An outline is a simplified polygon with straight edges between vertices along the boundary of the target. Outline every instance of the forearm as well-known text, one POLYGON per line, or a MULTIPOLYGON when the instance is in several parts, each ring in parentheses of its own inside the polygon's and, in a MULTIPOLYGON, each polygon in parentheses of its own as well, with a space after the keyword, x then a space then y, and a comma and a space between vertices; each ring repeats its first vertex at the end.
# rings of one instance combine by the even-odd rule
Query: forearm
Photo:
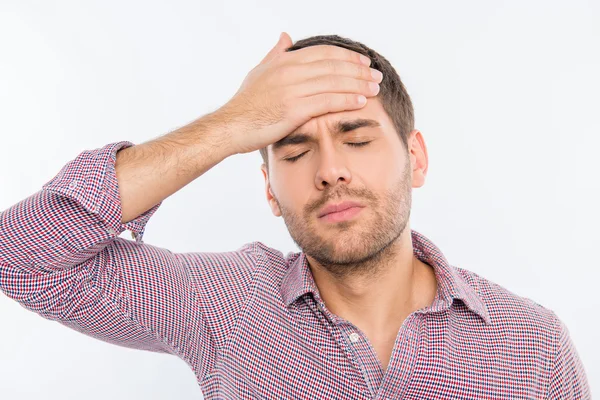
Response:
POLYGON ((277 44, 262 62, 248 74, 237 93, 219 110, 158 139, 119 151, 115 165, 122 210, 122 223, 128 222, 180 189, 228 156, 237 153, 245 153, 263 148, 282 139, 312 118, 329 113, 358 109, 366 105, 366 96, 376 96, 379 91, 379 85, 372 82, 381 82, 383 78, 369 68, 370 60, 358 53, 337 46, 317 47, 297 53, 284 51, 292 45, 289 35, 281 35, 277 44), (325 87, 318 82, 329 82, 325 87), (317 65, 316 60, 327 61, 317 65), (339 75, 332 79, 331 75, 339 75))
POLYGON ((229 156, 235 154, 230 143, 228 130, 232 128, 218 113, 211 113, 168 134, 144 143, 123 149, 118 152, 115 167, 121 200, 122 212, 121 223, 127 223, 185 186, 192 181, 229 156))

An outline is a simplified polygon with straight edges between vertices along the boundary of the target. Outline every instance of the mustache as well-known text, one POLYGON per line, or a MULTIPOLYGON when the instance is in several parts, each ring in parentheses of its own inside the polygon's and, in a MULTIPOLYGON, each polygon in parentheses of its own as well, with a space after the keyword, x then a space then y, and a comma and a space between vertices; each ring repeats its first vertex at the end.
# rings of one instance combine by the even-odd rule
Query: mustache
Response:
POLYGON ((306 205, 304 209, 307 214, 312 213, 321 208, 330 201, 335 199, 344 200, 367 200, 367 203, 377 201, 377 197, 370 191, 364 188, 351 188, 339 186, 340 187, 326 191, 321 198, 306 205))

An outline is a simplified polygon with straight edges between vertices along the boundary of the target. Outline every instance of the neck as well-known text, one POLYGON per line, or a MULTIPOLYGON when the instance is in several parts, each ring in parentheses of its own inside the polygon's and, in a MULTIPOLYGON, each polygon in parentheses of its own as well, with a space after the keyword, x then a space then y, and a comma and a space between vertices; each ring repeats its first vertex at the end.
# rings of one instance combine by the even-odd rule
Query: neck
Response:
POLYGON ((335 269, 325 268, 313 259, 307 256, 315 282, 322 298, 329 310, 340 317, 346 319, 360 327, 365 326, 375 329, 385 329, 394 327, 408 315, 415 310, 430 304, 435 296, 437 285, 433 269, 416 258, 413 253, 412 240, 409 224, 400 236, 376 256, 360 265, 349 265, 348 273, 338 273, 335 269))

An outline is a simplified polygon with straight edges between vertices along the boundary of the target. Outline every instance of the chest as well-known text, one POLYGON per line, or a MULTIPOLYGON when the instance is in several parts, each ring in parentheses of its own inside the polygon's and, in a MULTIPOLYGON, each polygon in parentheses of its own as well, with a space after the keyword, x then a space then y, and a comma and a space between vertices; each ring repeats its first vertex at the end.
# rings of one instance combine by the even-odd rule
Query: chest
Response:
POLYGON ((414 315, 407 321, 408 327, 403 327, 404 322, 409 314, 404 315, 386 328, 374 329, 358 322, 355 323, 365 337, 368 341, 367 347, 367 351, 374 351, 384 374, 387 369, 389 364, 398 339, 402 340, 407 330, 416 329, 416 319, 414 315))
MULTIPOLYGON (((403 332, 397 338, 390 333, 384 338, 366 334, 371 346, 356 347, 357 351, 352 351, 348 331, 334 329, 312 312, 304 310, 254 309, 249 307, 239 318, 223 346, 215 355, 214 359, 200 361, 211 363, 210 372, 200 383, 205 398, 244 399, 291 398, 349 398, 356 399, 397 398, 412 399, 432 398, 447 399, 450 392, 459 397, 478 399, 504 399, 507 390, 527 384, 522 393, 543 393, 543 382, 533 380, 534 372, 542 370, 546 364, 535 364, 538 359, 514 350, 535 347, 535 343, 521 343, 523 336, 499 337, 474 324, 466 328, 471 321, 455 315, 456 325, 449 325, 448 320, 435 317, 428 320, 417 314, 410 315, 403 323, 403 332), (377 359, 384 370, 384 375, 377 377, 377 359), (511 372, 502 376, 502 370, 511 372), (502 346, 511 342, 514 346, 502 346), (480 388, 474 392, 470 388, 480 388)), ((511 398, 531 398, 516 396, 511 398)))
POLYGON ((380 363, 382 367, 383 371, 386 371, 391 358, 395 342, 396 336, 394 334, 393 338, 369 339, 380 363))

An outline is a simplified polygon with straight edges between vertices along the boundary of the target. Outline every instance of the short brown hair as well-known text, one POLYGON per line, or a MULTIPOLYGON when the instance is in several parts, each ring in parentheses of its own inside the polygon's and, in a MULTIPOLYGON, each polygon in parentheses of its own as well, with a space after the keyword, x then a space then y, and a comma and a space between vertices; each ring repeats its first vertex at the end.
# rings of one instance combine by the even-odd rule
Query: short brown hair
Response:
MULTIPOLYGON (((361 43, 353 40, 335 35, 318 35, 299 40, 285 51, 292 51, 315 45, 332 45, 348 49, 364 55, 371 59, 371 63, 370 67, 378 70, 383 73, 383 79, 380 85, 380 90, 377 96, 380 100, 384 109, 390 117, 405 149, 408 147, 408 138, 410 133, 414 128, 414 112, 411 100, 397 72, 387 59, 372 49, 361 43)), ((259 150, 264 162, 268 165, 268 159, 267 146, 259 150)))

